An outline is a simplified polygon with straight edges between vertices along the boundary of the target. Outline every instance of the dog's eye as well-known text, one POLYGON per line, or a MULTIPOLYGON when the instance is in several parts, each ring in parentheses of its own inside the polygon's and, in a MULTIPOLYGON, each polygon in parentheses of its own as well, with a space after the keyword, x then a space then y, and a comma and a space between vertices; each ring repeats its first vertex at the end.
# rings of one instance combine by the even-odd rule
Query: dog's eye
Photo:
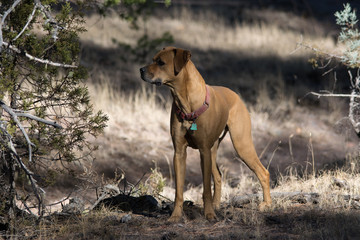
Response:
POLYGON ((160 59, 158 59, 157 62, 158 65, 161 66, 165 65, 165 63, 160 59))

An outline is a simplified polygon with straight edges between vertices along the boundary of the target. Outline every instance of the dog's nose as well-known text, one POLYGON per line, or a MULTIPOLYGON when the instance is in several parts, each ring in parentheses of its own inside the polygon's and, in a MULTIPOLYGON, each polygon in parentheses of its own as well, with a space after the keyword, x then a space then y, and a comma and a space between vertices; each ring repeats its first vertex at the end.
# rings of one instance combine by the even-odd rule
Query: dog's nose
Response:
POLYGON ((141 67, 143 68, 140 68, 140 72, 141 74, 145 73, 145 67, 141 67))

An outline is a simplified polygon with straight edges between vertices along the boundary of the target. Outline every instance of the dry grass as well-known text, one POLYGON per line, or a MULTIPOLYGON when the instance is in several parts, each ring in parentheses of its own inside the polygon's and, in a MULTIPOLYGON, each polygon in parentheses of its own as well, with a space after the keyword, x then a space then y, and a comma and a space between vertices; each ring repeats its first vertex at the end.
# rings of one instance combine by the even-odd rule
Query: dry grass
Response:
MULTIPOLYGON (((229 24, 223 17, 217 15, 210 11, 203 11, 197 14, 186 8, 181 8, 172 15, 163 16, 160 21, 157 17, 150 17, 144 24, 140 23, 140 31, 129 28, 128 24, 115 15, 103 19, 95 15, 88 18, 87 23, 89 27, 89 31, 83 34, 82 39, 104 47, 116 47, 116 43, 112 39, 128 44, 135 45, 134 39, 142 35, 144 29, 146 29, 147 34, 154 37, 160 37, 162 33, 168 31, 174 36, 176 43, 186 46, 191 49, 194 48, 208 51, 215 50, 244 53, 251 57, 272 56, 286 57, 303 56, 308 56, 310 51, 296 51, 294 54, 290 55, 296 48, 296 43, 300 41, 302 35, 290 28, 285 29, 276 24, 272 24, 268 22, 242 23, 229 24)), ((315 46, 320 46, 326 50, 334 49, 334 42, 332 38, 328 37, 318 36, 304 32, 303 38, 308 42, 315 46)), ((275 17, 280 13, 274 12, 268 12, 268 18, 275 17)), ((282 24, 288 22, 284 18, 282 24)))
POLYGON ((105 133, 107 135, 116 135, 129 140, 140 139, 144 141, 149 141, 149 144, 153 144, 154 149, 160 143, 169 141, 169 128, 168 124, 169 120, 169 111, 171 103, 164 100, 160 95, 156 94, 156 88, 147 88, 143 87, 141 90, 134 92, 120 93, 116 92, 107 84, 103 84, 99 85, 89 85, 90 94, 94 97, 94 105, 96 109, 100 109, 107 113, 110 117, 105 133))

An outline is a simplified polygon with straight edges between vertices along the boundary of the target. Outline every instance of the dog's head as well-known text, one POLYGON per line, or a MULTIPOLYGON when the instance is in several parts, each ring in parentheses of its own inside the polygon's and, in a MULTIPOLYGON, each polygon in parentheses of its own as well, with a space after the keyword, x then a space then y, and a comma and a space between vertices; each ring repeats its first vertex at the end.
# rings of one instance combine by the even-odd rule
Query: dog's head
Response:
POLYGON ((153 59, 153 63, 150 64, 140 69, 141 77, 144 81, 157 85, 168 84, 175 80, 180 72, 190 59, 191 55, 190 51, 178 48, 172 47, 166 47, 156 54, 153 59))

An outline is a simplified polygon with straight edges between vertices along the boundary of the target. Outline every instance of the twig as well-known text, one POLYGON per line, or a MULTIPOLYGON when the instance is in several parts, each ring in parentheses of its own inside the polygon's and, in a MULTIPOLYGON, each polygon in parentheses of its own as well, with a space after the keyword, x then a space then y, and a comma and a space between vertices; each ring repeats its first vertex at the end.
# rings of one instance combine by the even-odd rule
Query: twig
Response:
POLYGON ((289 137, 289 141, 288 139, 289 145, 289 150, 292 162, 293 164, 294 160, 292 148, 292 144, 291 140, 294 136, 294 134, 291 134, 289 137))
POLYGON ((32 13, 30 14, 26 23, 23 28, 18 35, 14 38, 13 39, 12 41, 14 41, 18 39, 23 33, 25 31, 32 20, 35 14, 36 10, 38 6, 38 3, 35 3, 34 6, 32 13))
POLYGON ((52 206, 63 203, 65 201, 69 199, 73 192, 72 190, 68 195, 67 197, 63 198, 63 199, 53 203, 46 205, 47 207, 52 206))
POLYGON ((333 58, 340 59, 341 61, 342 57, 338 55, 337 55, 324 52, 323 52, 320 50, 314 47, 310 46, 306 44, 301 41, 302 42, 298 42, 297 45, 298 46, 305 47, 303 48, 309 49, 313 51, 322 55, 324 55, 328 57, 329 58, 333 58))
POLYGON ((309 136, 308 152, 309 151, 310 151, 312 160, 313 175, 315 178, 315 162, 314 151, 312 141, 312 135, 310 131, 309 136))
POLYGON ((26 201, 27 200, 29 196, 28 196, 24 199, 23 199, 18 196, 17 195, 17 199, 21 199, 20 200, 24 206, 24 207, 28 212, 30 215, 35 216, 37 216, 31 211, 29 206, 27 206, 26 201))
POLYGON ((272 141, 273 137, 271 137, 267 144, 259 156, 259 159, 262 159, 263 154, 264 154, 272 141))
POLYGON ((273 158, 276 152, 280 147, 281 141, 279 141, 277 146, 273 152, 268 164, 267 169, 268 170, 272 161, 273 158))
POLYGON ((328 93, 324 94, 315 92, 311 92, 307 94, 306 95, 306 96, 310 94, 317 96, 318 98, 323 97, 338 97, 353 98, 351 97, 356 98, 360 98, 360 96, 359 95, 347 94, 340 94, 328 93))

